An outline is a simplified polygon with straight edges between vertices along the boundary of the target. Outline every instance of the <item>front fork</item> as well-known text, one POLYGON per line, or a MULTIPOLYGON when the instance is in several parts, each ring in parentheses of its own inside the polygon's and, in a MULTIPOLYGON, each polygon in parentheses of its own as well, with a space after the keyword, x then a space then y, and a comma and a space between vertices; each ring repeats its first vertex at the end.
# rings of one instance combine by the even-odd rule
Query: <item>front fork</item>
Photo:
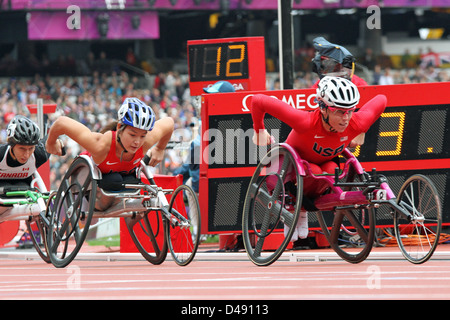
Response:
MULTIPOLYGON (((341 187, 359 187, 364 188, 363 193, 369 202, 369 205, 373 205, 376 209, 382 204, 386 204, 390 206, 393 211, 391 211, 392 215, 396 211, 409 222, 418 223, 423 222, 424 218, 423 215, 415 215, 411 213, 415 210, 409 205, 403 201, 398 202, 397 198, 387 183, 387 178, 383 175, 377 174, 375 169, 372 169, 371 174, 366 174, 367 180, 363 182, 353 182, 345 183, 337 182, 333 185, 341 187)), ((336 171, 336 177, 338 174, 336 171)), ((338 182, 338 179, 334 180, 338 182)))

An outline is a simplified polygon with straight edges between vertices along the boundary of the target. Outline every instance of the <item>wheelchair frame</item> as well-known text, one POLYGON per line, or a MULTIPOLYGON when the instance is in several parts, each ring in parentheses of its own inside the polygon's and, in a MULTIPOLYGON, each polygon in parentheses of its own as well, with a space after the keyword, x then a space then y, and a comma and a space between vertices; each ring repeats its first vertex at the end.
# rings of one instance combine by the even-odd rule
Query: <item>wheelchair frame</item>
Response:
POLYGON ((366 173, 354 155, 347 148, 342 155, 346 160, 340 174, 338 167, 334 174, 313 175, 308 162, 302 159, 291 146, 283 143, 274 146, 260 162, 250 182, 245 200, 242 224, 244 243, 249 258, 257 265, 268 265, 276 261, 287 246, 295 230, 301 209, 311 212, 316 212, 319 224, 330 245, 339 256, 348 262, 357 263, 365 260, 369 254, 376 239, 375 231, 376 225, 375 209, 382 205, 389 205, 394 221, 395 236, 403 256, 409 261, 416 264, 425 262, 431 257, 438 244, 442 222, 441 204, 436 188, 431 180, 421 175, 414 175, 407 179, 401 188, 398 197, 395 197, 384 176, 378 174, 374 168, 370 174, 366 173), (280 247, 271 254, 262 255, 263 242, 279 227, 280 222, 284 225, 285 235, 280 247), (356 253, 354 247, 348 250, 342 247, 342 230, 349 231, 343 222, 346 218, 354 231, 353 234, 362 249, 356 253), (320 195, 311 200, 303 196, 303 184, 306 182, 322 186, 320 195), (408 232, 416 236, 423 236, 423 242, 416 246, 410 246, 407 240, 408 232), (292 176, 295 171, 295 185, 294 192, 290 192, 288 183, 293 184, 288 175, 292 176), (327 212, 333 213, 331 225, 325 217, 327 212), (276 162, 283 158, 282 166, 276 162), (425 201, 421 202, 422 197, 426 197, 425 201), (295 197, 295 203, 290 199, 295 197))
POLYGON ((42 219, 42 214, 46 209, 46 200, 50 193, 47 189, 39 173, 35 171, 29 187, 21 186, 7 186, 0 187, 0 194, 5 197, 0 198, 0 207, 4 210, 0 215, 0 223, 7 221, 25 220, 32 243, 39 255, 45 262, 50 263, 50 260, 46 251, 44 225, 42 219), (39 233, 39 238, 33 231, 34 223, 39 233))
POLYGON ((200 236, 200 211, 197 196, 191 188, 185 185, 178 186, 175 190, 161 188, 154 182, 153 175, 143 160, 137 171, 137 176, 146 178, 150 183, 122 184, 123 188, 128 190, 117 192, 108 192, 97 186, 97 182, 102 179, 102 174, 89 156, 79 155, 74 160, 63 179, 58 191, 49 198, 47 214, 49 221, 47 237, 48 250, 51 262, 57 267, 65 267, 73 260, 78 253, 87 235, 92 218, 124 218, 131 237, 137 248, 144 258, 153 264, 161 264, 166 258, 168 248, 177 264, 183 266, 188 264, 193 260, 199 244, 200 236), (95 208, 96 202, 106 198, 113 201, 107 209, 99 210, 95 208), (156 214, 156 228, 150 221, 149 216, 152 211, 156 214), (163 232, 163 243, 157 242, 157 236, 163 232), (70 251, 74 241, 76 247, 70 251), (170 201, 165 197, 170 194, 170 201), (144 238, 138 236, 140 231, 144 238))

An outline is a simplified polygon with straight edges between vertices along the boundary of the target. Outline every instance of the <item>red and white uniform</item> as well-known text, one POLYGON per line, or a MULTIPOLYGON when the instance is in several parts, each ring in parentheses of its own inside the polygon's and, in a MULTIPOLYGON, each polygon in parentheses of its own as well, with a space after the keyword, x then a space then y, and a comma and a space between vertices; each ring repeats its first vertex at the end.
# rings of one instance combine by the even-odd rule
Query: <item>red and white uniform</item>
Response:
POLYGON ((41 165, 48 161, 49 155, 45 148, 46 137, 39 141, 35 148, 34 152, 25 164, 22 164, 13 158, 10 153, 11 146, 7 144, 0 145, 0 184, 7 183, 13 183, 20 182, 31 183, 33 175, 41 165))
MULTIPOLYGON (((139 165, 140 161, 144 158, 144 153, 142 147, 138 149, 133 158, 129 161, 122 161, 117 157, 116 152, 116 131, 112 131, 112 137, 111 146, 107 156, 100 164, 97 164, 97 166, 104 175, 109 173, 116 172, 120 173, 124 175, 132 173, 139 165)), ((90 155, 87 151, 83 153, 90 155)))

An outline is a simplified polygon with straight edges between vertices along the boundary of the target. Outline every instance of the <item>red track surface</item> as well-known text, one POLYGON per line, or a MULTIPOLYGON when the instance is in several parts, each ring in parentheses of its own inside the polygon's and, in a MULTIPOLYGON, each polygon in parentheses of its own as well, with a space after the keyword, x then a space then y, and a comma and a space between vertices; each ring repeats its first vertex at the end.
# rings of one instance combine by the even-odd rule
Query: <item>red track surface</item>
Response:
POLYGON ((0 259, 0 300, 11 299, 17 300, 28 299, 86 299, 181 300, 185 302, 192 300, 287 300, 310 299, 381 299, 385 300, 400 299, 448 299, 450 295, 450 267, 448 259, 433 259, 421 265, 414 265, 403 259, 369 259, 359 264, 351 264, 338 259, 323 261, 278 261, 267 267, 258 267, 253 264, 243 255, 243 259, 214 259, 214 253, 208 256, 213 258, 195 260, 187 267, 181 267, 169 260, 158 266, 152 265, 143 260, 92 261, 76 260, 64 269, 58 269, 37 259, 30 260, 0 259))

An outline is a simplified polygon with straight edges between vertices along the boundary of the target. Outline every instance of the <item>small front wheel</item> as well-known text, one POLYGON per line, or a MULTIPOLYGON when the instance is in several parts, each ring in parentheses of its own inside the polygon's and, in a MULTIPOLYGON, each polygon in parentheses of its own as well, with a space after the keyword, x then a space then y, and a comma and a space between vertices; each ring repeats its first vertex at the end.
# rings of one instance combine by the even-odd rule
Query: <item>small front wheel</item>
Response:
POLYGON ((394 223, 395 235, 400 249, 404 257, 413 264, 420 264, 425 262, 431 257, 439 243, 442 221, 441 204, 437 190, 432 181, 428 178, 422 175, 413 175, 402 185, 396 202, 411 216, 407 217, 398 211, 394 212, 394 223))
POLYGON ((172 194, 169 205, 169 210, 170 220, 166 225, 166 234, 168 246, 174 261, 181 266, 186 266, 192 261, 197 251, 199 245, 201 228, 201 220, 200 209, 198 199, 196 194, 191 187, 184 185, 180 185, 172 194))

